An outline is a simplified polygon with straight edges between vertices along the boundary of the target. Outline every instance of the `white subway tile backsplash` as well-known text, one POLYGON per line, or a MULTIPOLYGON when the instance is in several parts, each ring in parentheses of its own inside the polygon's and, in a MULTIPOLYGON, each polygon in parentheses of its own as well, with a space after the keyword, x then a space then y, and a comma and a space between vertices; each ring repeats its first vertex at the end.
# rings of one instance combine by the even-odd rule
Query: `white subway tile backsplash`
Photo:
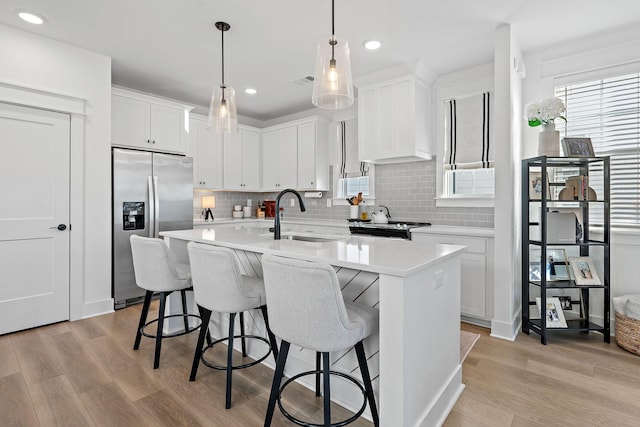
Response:
MULTIPOLYGON (((436 170, 435 161, 414 162, 384 165, 376 165, 375 173, 376 191, 376 207, 369 203, 364 205, 367 211, 375 211, 379 203, 388 206, 393 219, 429 222, 435 225, 445 225, 494 228, 494 208, 439 208, 435 206, 436 184, 436 170)), ((216 207, 213 211, 215 217, 230 217, 234 205, 246 205, 247 199, 251 199, 253 207, 263 200, 274 200, 278 193, 254 193, 194 190, 194 217, 201 217, 200 197, 208 195, 216 195, 216 207)), ((306 212, 301 213, 298 206, 290 207, 288 201, 294 195, 285 195, 287 202, 283 204, 285 218, 305 218, 339 220, 349 218, 349 206, 340 206, 326 207, 326 200, 333 197, 332 192, 324 192, 321 199, 305 199, 306 212)), ((254 216, 256 211, 252 210, 254 216)))

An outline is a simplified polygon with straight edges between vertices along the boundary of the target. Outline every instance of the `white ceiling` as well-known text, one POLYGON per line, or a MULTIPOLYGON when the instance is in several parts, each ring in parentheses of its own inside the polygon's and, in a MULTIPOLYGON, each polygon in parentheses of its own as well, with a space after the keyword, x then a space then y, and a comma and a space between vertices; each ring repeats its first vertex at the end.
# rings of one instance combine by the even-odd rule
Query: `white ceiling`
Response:
MULTIPOLYGON (((238 92, 238 111, 242 116, 265 120, 312 108, 311 99, 312 83, 302 84, 295 82, 313 73, 317 41, 331 31, 331 0, 1 0, 0 5, 0 23, 32 32, 112 57, 112 79, 114 84, 186 102, 199 107, 197 111, 206 112, 213 84, 220 84, 220 33, 211 24, 222 19, 232 26, 225 36, 225 80, 238 92), (17 18, 16 9, 28 9, 46 16, 47 24, 40 26, 29 25, 17 18), (259 94, 251 96, 243 93, 245 87, 257 88, 259 94)), ((419 58, 438 75, 491 61, 493 56, 493 30, 502 23, 510 23, 519 45, 524 52, 640 23, 640 0, 539 0, 534 2, 521 0, 336 0, 336 34, 346 36, 350 44, 353 78, 419 58), (366 51, 361 42, 372 38, 382 40, 383 45, 378 51, 366 51)))

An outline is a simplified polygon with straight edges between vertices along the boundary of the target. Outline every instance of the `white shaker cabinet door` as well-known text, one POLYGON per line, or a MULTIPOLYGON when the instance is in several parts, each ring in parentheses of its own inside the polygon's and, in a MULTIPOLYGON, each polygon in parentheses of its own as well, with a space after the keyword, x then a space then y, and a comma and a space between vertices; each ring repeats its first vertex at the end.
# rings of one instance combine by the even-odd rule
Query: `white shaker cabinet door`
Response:
POLYGON ((113 95, 112 100, 112 145, 125 146, 145 149, 149 149, 150 141, 150 103, 126 97, 113 95))

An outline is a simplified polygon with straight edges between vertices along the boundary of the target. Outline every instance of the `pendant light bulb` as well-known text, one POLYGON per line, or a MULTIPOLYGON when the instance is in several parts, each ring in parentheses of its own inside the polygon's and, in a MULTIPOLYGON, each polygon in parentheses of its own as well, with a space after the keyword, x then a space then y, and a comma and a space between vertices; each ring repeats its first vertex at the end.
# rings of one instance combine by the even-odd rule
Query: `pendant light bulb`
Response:
POLYGON ((230 29, 230 25, 224 22, 216 22, 215 27, 222 32, 222 82, 219 86, 215 86, 212 95, 209 110, 208 128, 213 128, 218 133, 234 133, 238 131, 237 110, 236 105, 235 90, 231 87, 225 84, 224 77, 224 33, 230 29))
POLYGON ((332 33, 327 42, 327 38, 323 38, 318 44, 312 99, 313 104, 319 108, 332 109, 339 109, 348 107, 353 104, 354 100, 350 61, 350 55, 348 43, 344 38, 334 35, 334 0, 332 0, 332 33))

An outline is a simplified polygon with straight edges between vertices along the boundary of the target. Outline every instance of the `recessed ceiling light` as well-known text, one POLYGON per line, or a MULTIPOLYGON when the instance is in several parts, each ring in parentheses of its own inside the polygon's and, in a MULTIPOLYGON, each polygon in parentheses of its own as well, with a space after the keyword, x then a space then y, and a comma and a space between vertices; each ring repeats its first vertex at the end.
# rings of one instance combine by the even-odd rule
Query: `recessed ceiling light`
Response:
POLYGON ((245 93, 252 95, 257 93, 257 90, 253 88, 246 88, 245 91, 245 93))
POLYGON ((43 16, 38 14, 34 12, 23 10, 20 10, 16 11, 19 17, 26 22, 33 24, 40 25, 46 22, 46 20, 43 16))
POLYGON ((382 43, 380 41, 376 40, 368 40, 363 43, 363 44, 366 49, 373 50, 380 48, 382 43))

